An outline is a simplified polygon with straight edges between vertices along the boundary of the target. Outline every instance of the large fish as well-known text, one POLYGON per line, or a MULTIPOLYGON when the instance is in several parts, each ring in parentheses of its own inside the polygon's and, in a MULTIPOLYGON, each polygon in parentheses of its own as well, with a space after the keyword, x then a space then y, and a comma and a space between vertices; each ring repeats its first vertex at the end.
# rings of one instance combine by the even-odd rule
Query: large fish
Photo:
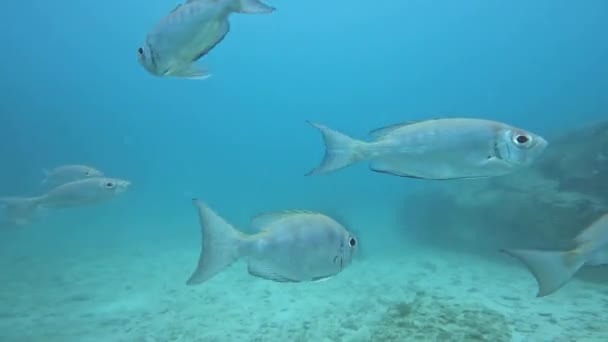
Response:
POLYGON ((523 166, 529 165, 540 156, 548 144, 542 137, 524 130, 499 122, 480 119, 464 118, 446 118, 398 124, 371 131, 372 142, 359 141, 320 124, 308 122, 321 132, 325 143, 325 156, 320 165, 308 173, 308 175, 328 173, 341 169, 359 161, 370 161, 370 170, 405 177, 440 180, 487 177, 509 174, 523 166))
POLYGON ((179 5, 159 22, 146 37, 144 45, 138 49, 138 60, 148 72, 154 75, 164 77, 176 77, 194 79, 203 79, 211 76, 206 69, 195 65, 195 62, 207 54, 225 38, 231 28, 228 18, 231 13, 245 13, 249 14, 272 13, 275 9, 257 0, 188 0, 185 4, 179 5))
POLYGON ((63 165, 50 170, 44 170, 45 177, 42 183, 53 186, 81 179, 93 177, 102 177, 104 173, 90 166, 84 165, 63 165))
POLYGON ((605 214, 580 233, 575 239, 575 249, 564 251, 503 249, 502 251, 522 261, 534 276, 538 285, 538 290, 537 297, 543 297, 551 294, 563 287, 574 275, 579 269, 585 265, 593 266, 608 265, 608 214, 605 214))
POLYGON ((197 208, 202 232, 202 248, 197 268, 187 282, 188 285, 200 284, 208 280, 241 258, 247 258, 249 275, 278 282, 300 282, 325 280, 339 273, 350 264, 357 247, 357 239, 340 224, 326 215, 310 212, 280 212, 261 215, 254 219, 253 226, 262 229, 258 234, 247 235, 237 230, 225 221, 203 203, 195 199, 194 203, 197 208))

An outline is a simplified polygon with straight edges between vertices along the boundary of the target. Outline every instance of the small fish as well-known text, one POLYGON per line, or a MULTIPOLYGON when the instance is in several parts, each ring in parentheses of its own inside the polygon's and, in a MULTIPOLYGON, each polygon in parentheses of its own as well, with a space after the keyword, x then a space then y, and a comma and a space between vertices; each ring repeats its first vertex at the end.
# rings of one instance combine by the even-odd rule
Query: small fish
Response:
POLYGON ((163 77, 175 77, 191 79, 204 79, 210 76, 206 69, 196 66, 195 62, 207 54, 225 38, 230 29, 228 18, 231 13, 261 14, 274 12, 275 8, 256 0, 189 0, 184 4, 179 5, 159 22, 146 37, 144 45, 138 49, 138 61, 152 75, 163 77))
POLYGON ((130 187, 130 181, 120 179, 104 177, 98 177, 96 178, 87 178, 63 184, 51 190, 44 195, 37 198, 38 205, 50 208, 59 208, 76 207, 100 202, 111 199, 124 192, 130 187))
POLYGON ((196 199, 192 201, 197 208, 202 232, 202 248, 197 268, 187 282, 188 286, 203 283, 222 271, 243 256, 248 259, 248 273, 253 276, 278 282, 298 282, 326 280, 337 274, 350 265, 357 248, 357 239, 340 224, 328 216, 318 213, 300 211, 271 213, 258 216, 252 221, 253 227, 262 228, 258 234, 247 235, 237 230, 226 222, 203 203, 196 199))
POLYGON ((575 239, 575 248, 567 251, 541 250, 528 250, 504 249, 501 251, 522 261, 537 280, 538 287, 537 297, 543 297, 551 294, 555 292, 565 285, 574 275, 579 269, 585 265, 591 266, 608 265, 608 214, 605 214, 580 233, 575 239))
POLYGON ((461 118, 445 118, 398 124, 374 130, 369 134, 374 138, 372 142, 359 141, 320 124, 308 122, 321 132, 326 147, 324 159, 318 167, 310 171, 307 175, 323 174, 339 170, 359 161, 370 161, 370 167, 372 171, 404 177, 434 180, 441 180, 498 176, 508 174, 523 166, 529 165, 539 157, 548 145, 546 140, 537 135, 503 123, 481 119, 461 118))
POLYGON ((43 195, 30 197, 8 197, 0 198, 0 208, 3 208, 4 217, 0 222, 4 225, 21 226, 29 224, 37 210, 41 207, 48 208, 67 208, 83 206, 108 200, 127 190, 130 185, 129 181, 119 179, 103 177, 82 179, 59 185, 43 195))
POLYGON ((0 206, 2 209, 2 219, 0 222, 0 226, 8 226, 13 227, 24 226, 30 224, 43 197, 4 197, 0 199, 0 206))
POLYGON ((51 170, 43 170, 45 177, 41 184, 53 185, 57 185, 70 182, 76 180, 92 177, 102 177, 104 173, 92 167, 84 165, 64 165, 55 168, 51 170))

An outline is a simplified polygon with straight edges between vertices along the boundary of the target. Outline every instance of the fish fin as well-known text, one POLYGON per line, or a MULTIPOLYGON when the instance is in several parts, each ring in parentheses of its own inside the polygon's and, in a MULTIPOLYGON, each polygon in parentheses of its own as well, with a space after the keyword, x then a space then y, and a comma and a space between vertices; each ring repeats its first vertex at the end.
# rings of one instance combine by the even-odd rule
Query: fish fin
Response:
POLYGON ((194 62, 198 60, 207 54, 220 43, 221 43, 226 36, 230 30, 230 24, 228 20, 224 20, 219 23, 220 24, 220 28, 218 30, 218 34, 216 38, 215 39, 215 43, 203 50, 194 58, 193 58, 192 62, 194 62))
POLYGON ((501 251, 518 259, 523 262, 536 279, 538 286, 538 290, 537 297, 543 297, 552 294, 566 284, 585 263, 586 259, 586 254, 578 250, 568 251, 520 250, 504 249, 501 251))
MULTIPOLYGON (((174 9, 169 12, 169 14, 173 13, 179 9, 182 5, 183 4, 178 4, 174 9)), ((185 3, 189 3, 193 1, 194 0, 189 0, 185 3)))
POLYGON ((281 275, 275 271, 273 265, 269 264, 263 262, 251 260, 248 264, 248 270, 249 274, 256 277, 273 281, 278 282, 289 282, 294 283, 301 282, 298 280, 294 280, 281 275))
POLYGON ((488 156, 487 158, 480 163, 480 167, 482 167, 488 169, 496 170, 497 172, 506 173, 512 170, 513 169, 513 165, 501 158, 496 156, 488 156))
POLYGON ((382 158, 370 161, 369 170, 380 173, 384 173, 406 178, 421 179, 432 179, 427 177, 415 174, 414 172, 402 171, 407 168, 408 161, 391 158, 382 158))
POLYGON ((285 211, 280 211, 270 212, 259 214, 252 218, 251 223, 252 227, 257 230, 263 230, 277 222, 294 215, 300 215, 321 214, 316 212, 303 210, 287 210, 285 211))
POLYGON ((41 182, 42 185, 46 184, 49 180, 50 172, 48 169, 44 168, 42 170, 44 177, 44 178, 41 182))
POLYGON ((209 78, 211 75, 206 68, 196 66, 194 63, 192 63, 182 68, 170 72, 166 75, 169 76, 194 80, 201 80, 209 78))
POLYGON ((264 14, 273 12, 277 9, 264 3, 259 0, 238 0, 234 11, 238 13, 251 14, 264 14))
POLYGON ((400 128, 411 125, 416 124, 423 122, 440 120, 446 118, 438 117, 422 120, 412 120, 394 124, 387 126, 378 128, 373 130, 368 133, 372 138, 377 139, 381 138, 400 128))
POLYGON ((584 229, 576 236, 575 241, 578 245, 600 245, 608 243, 608 214, 604 214, 599 218, 597 219, 584 229))
POLYGON ((407 168, 407 165, 402 165, 403 161, 396 160, 387 158, 381 158, 370 162, 369 169, 375 172, 388 174, 405 178, 419 179, 424 180, 438 180, 436 181, 445 180, 460 180, 471 179, 488 178, 488 176, 471 176, 449 177, 441 177, 425 176, 412 172, 402 171, 407 168))
POLYGON ((401 171, 400 168, 404 168, 404 165, 399 165, 400 161, 396 161, 391 159, 378 159, 370 162, 369 166, 369 170, 380 173, 384 173, 406 178, 422 179, 426 179, 426 177, 419 176, 414 174, 401 171))
POLYGON ((194 285, 202 283, 206 281, 222 271, 236 261, 241 257, 241 247, 246 235, 237 230, 214 212, 202 202, 193 198, 193 203, 197 208, 202 234, 202 248, 197 267, 187 282, 187 285, 194 285))
POLYGON ((331 129, 323 125, 307 121, 311 125, 316 128, 321 132, 325 146, 325 154, 323 159, 319 166, 305 174, 308 175, 314 175, 332 172, 346 167, 354 163, 365 159, 365 148, 366 142, 357 140, 337 131, 331 129))
POLYGON ((19 202, 14 198, 0 198, 0 204, 3 208, 4 216, 9 217, 9 220, 17 225, 26 225, 30 223, 32 219, 39 209, 46 197, 45 195, 37 197, 29 197, 19 198, 19 202))
POLYGON ((312 279, 312 282, 323 282, 328 280, 334 277, 332 276, 320 276, 322 277, 317 277, 312 279))
POLYGON ((373 138, 378 139, 385 136, 398 129, 407 126, 420 122, 421 121, 407 121, 409 122, 404 122, 378 128, 373 130, 369 132, 369 135, 373 138))

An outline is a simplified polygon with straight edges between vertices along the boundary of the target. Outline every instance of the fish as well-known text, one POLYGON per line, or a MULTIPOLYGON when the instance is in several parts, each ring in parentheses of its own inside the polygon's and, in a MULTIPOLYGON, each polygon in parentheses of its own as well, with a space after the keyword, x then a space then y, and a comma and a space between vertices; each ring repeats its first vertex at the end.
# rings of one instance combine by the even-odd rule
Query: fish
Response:
POLYGON ((147 34, 144 44, 138 48, 138 61, 150 74, 160 77, 173 77, 199 80, 208 78, 211 74, 205 67, 197 66, 195 62, 205 56, 225 38, 230 30, 229 15, 233 13, 258 14, 265 14, 274 12, 275 8, 265 4, 258 0, 189 0, 179 5, 167 15, 147 34))
POLYGON ((105 201, 113 198, 125 192, 131 185, 130 181, 121 179, 105 177, 96 177, 78 180, 60 185, 54 188, 45 194, 36 198, 36 203, 41 206, 49 208, 66 208, 77 207, 105 201))
POLYGON ((22 227, 30 224, 40 204, 42 197, 0 197, 0 208, 2 208, 2 218, 0 222, 0 226, 7 227, 22 227))
POLYGON ((130 181, 120 179, 104 177, 97 177, 95 178, 87 178, 62 184, 39 196, 25 197, 6 197, 0 198, 0 205, 3 209, 5 219, 2 221, 5 223, 20 226, 26 225, 30 223, 33 216, 39 208, 70 208, 88 205, 108 200, 126 191, 130 185, 130 181))
POLYGON ((358 162, 369 161, 369 167, 371 171, 403 177, 431 180, 441 180, 483 178, 505 175, 531 164, 542 154, 548 145, 547 141, 541 136, 507 124, 490 120, 470 118, 443 118, 401 123, 377 129, 370 132, 372 142, 357 140, 321 124, 307 121, 311 125, 320 131, 325 145, 325 154, 320 164, 305 175, 314 175, 330 173, 344 168, 358 162))
POLYGON ((57 185, 70 182, 76 180, 92 177, 103 177, 104 175, 103 171, 98 170, 93 167, 85 165, 63 165, 50 170, 43 169, 45 177, 42 182, 42 184, 51 185, 57 185))
POLYGON ((187 281, 186 285, 197 285, 205 282, 224 270, 241 258, 247 258, 248 272, 251 276, 280 283, 318 282, 332 278, 350 265, 357 249, 357 238, 339 223, 330 217, 321 213, 304 211, 288 211, 260 214, 252 220, 252 226, 260 232, 249 235, 238 230, 228 223, 199 199, 191 200, 197 209, 202 235, 202 247, 196 269, 187 281))
POLYGON ((604 214, 585 229, 574 239, 574 248, 567 250, 545 250, 523 249, 501 249, 502 252, 521 261, 534 276, 538 286, 537 297, 544 297, 553 294, 569 282, 574 275, 584 266, 593 266, 608 265, 608 214, 604 214))

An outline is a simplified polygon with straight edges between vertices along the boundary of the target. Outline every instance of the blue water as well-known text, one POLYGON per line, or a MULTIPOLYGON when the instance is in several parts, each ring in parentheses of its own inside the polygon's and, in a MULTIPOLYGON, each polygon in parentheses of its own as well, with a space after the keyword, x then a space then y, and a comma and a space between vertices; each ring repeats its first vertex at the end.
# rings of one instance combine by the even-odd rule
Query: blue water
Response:
MULTIPOLYGON (((327 176, 303 177, 323 156, 323 144, 318 132, 304 121, 319 122, 358 138, 365 138, 369 130, 398 122, 448 116, 471 116, 503 121, 548 137, 572 126, 605 118, 608 111, 608 2, 597 0, 576 2, 557 0, 517 1, 453 0, 433 1, 274 1, 277 11, 269 15, 232 15, 229 36, 199 63, 208 67, 213 77, 203 81, 155 78, 138 65, 136 52, 149 29, 178 3, 163 1, 5 1, 0 15, 0 156, 0 193, 4 195, 38 194, 44 169, 73 162, 97 166, 111 176, 128 179, 133 183, 129 192, 109 203, 94 207, 48 213, 25 231, 6 233, 0 244, 8 255, 53 255, 154 246, 159 249, 182 248, 198 253, 200 236, 190 198, 199 197, 244 231, 250 217, 261 211, 295 208, 326 211, 344 218, 368 243, 399 253, 409 234, 392 226, 406 192, 431 185, 423 182, 369 172, 364 162, 327 176)), ((183 284, 188 274, 174 282, 183 284)), ((416 202, 408 208, 416 212, 416 202)))

